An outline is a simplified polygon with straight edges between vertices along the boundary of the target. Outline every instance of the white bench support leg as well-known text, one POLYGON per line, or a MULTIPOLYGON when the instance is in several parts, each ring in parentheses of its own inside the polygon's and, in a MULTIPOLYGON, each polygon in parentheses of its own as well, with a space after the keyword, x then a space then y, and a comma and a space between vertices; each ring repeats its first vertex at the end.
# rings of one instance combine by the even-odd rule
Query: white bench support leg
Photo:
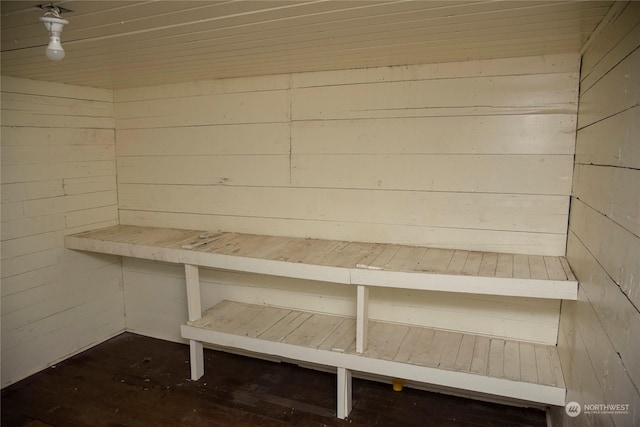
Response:
POLYGON ((351 371, 344 368, 338 367, 337 370, 337 417, 340 419, 345 419, 350 413, 352 409, 352 378, 351 371))
POLYGON ((199 274, 199 270, 198 266, 187 264, 185 264, 185 272, 187 296, 188 312, 189 321, 194 321, 200 319, 202 315, 200 289, 199 274))
POLYGON ((369 290, 367 286, 361 285, 357 285, 356 313, 357 311, 356 350, 357 353, 363 353, 366 349, 367 345, 368 325, 368 310, 369 290))
POLYGON ((204 374, 204 366, 203 347, 203 343, 199 341, 191 340, 189 341, 190 351, 191 379, 191 380, 196 381, 201 378, 204 374))
MULTIPOLYGON (((197 266, 185 264, 185 271, 187 298, 188 312, 189 321, 194 321, 199 319, 202 315, 199 275, 199 270, 197 266)), ((204 374, 204 366, 203 343, 199 341, 190 340, 190 353, 191 375, 191 379, 195 381, 201 378, 204 374)))

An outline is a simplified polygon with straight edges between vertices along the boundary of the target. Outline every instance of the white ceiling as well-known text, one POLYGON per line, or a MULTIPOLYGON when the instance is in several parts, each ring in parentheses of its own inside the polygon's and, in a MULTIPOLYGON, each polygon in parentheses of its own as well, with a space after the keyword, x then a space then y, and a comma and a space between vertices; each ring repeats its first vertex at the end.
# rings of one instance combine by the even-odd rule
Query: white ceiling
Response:
POLYGON ((610 8, 612 1, 372 1, 368 0, 272 1, 56 1, 53 4, 74 10, 62 16, 71 22, 63 29, 62 40, 67 56, 59 63, 49 61, 43 53, 49 38, 43 24, 37 20, 44 13, 34 6, 47 2, 42 1, 1 1, 1 70, 4 75, 104 88, 124 88, 194 80, 294 72, 440 62, 572 52, 578 52, 610 8))

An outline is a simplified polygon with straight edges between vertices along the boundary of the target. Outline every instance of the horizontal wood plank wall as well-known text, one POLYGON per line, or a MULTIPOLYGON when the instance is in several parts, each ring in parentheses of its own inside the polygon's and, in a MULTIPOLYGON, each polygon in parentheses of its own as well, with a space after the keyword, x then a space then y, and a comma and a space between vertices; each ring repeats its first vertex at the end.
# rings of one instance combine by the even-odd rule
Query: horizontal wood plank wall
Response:
MULTIPOLYGON (((115 103, 120 223, 364 241, 547 255, 563 255, 565 251, 574 148, 578 89, 578 55, 555 56, 283 75, 190 83, 115 91, 115 103)), ((502 313, 483 323, 471 314, 462 317, 454 306, 459 297, 426 295, 397 297, 416 300, 422 314, 390 319, 395 296, 379 295, 389 303, 376 312, 385 320, 402 321, 414 316, 426 326, 453 321, 464 330, 513 337, 519 328, 506 324, 505 317, 517 322, 518 315, 502 313)), ((549 312, 557 312, 560 304, 549 301, 520 310, 530 321, 519 329, 526 340, 555 343, 555 326, 539 327, 549 321, 549 312)), ((487 311, 503 301, 488 298, 461 305, 487 311)), ((125 267, 126 287, 146 282, 125 267)), ((316 293, 310 285, 304 287, 304 295, 316 293)), ((303 297, 295 297, 284 304, 298 303, 303 297)), ((143 304, 129 297, 126 304, 143 304)), ((268 302, 284 301, 272 295, 268 302)), ((344 298, 339 290, 334 299, 344 298)))
POLYGON ((547 255, 564 255, 573 159, 578 88, 578 60, 575 55, 300 74, 203 82, 115 91, 119 197, 122 223, 225 229, 244 232, 398 243, 547 255))
POLYGON ((98 343, 124 329, 123 297, 120 259, 114 257, 69 251, 64 248, 64 235, 118 223, 113 106, 112 92, 108 91, 18 79, 2 76, 2 207, 1 211, 2 253, 1 325, 2 331, 2 386, 15 382, 93 344, 98 343))
POLYGON ((584 55, 583 62, 573 195, 567 256, 580 283, 579 301, 563 301, 559 342, 560 354, 568 390, 567 400, 585 404, 629 404, 629 413, 620 415, 594 414, 568 418, 564 411, 558 411, 555 415, 564 425, 627 426, 635 425, 640 418, 640 341, 640 197, 640 143, 640 3, 631 2, 620 8, 610 24, 594 41, 584 55))

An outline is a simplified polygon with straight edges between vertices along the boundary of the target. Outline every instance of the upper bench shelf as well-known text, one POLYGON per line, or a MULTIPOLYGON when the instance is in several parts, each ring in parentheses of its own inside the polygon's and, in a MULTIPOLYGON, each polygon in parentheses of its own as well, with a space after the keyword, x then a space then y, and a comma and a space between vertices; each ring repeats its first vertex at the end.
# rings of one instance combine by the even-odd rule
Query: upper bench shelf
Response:
POLYGON ((573 300, 577 299, 577 281, 564 257, 493 253, 389 244, 367 243, 220 232, 119 225, 68 236, 64 239, 66 247, 72 249, 220 269, 349 284, 466 293, 573 300))

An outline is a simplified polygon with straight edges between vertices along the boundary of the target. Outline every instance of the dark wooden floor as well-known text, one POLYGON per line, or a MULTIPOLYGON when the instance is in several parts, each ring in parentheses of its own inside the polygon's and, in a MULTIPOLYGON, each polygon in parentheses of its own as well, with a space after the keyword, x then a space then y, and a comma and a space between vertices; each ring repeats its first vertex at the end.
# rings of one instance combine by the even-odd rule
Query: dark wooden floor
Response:
POLYGON ((498 405, 405 388, 402 392, 393 392, 390 385, 355 379, 353 386, 353 410, 348 420, 338 420, 335 416, 336 379, 333 375, 282 363, 276 363, 218 352, 205 350, 206 375, 197 382, 188 381, 189 370, 187 346, 126 333, 85 352, 2 390, 1 419, 3 427, 14 426, 44 427, 49 426, 257 426, 404 426, 545 426, 545 415, 543 411, 498 405))

